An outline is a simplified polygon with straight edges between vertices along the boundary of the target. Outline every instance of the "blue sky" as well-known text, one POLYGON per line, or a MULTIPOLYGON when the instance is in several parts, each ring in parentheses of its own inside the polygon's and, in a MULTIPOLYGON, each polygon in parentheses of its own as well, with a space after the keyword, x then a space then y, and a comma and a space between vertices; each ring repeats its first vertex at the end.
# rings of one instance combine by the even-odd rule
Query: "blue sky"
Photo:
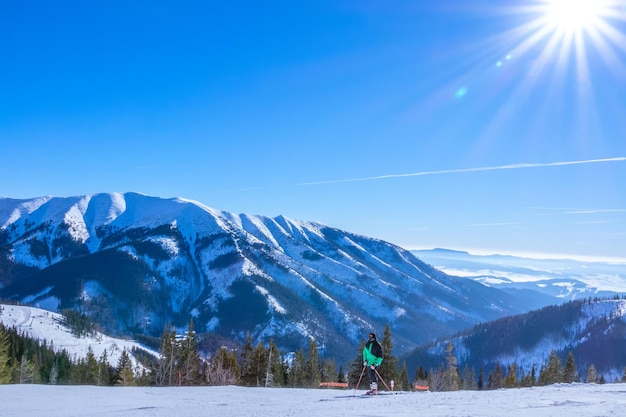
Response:
POLYGON ((311 220, 395 243, 409 249, 440 247, 476 252, 557 255, 626 259, 626 8, 623 1, 605 1, 601 10, 558 9, 558 4, 540 0, 290 1, 7 1, 0 3, 0 144, 0 196, 18 198, 134 191, 165 198, 183 196, 225 211, 311 220))

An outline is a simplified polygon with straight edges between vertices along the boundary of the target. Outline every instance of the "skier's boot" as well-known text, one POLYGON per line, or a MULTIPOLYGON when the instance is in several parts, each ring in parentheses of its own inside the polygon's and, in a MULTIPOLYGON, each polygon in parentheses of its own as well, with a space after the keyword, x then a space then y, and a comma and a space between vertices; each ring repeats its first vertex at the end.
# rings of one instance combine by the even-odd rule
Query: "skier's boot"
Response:
POLYGON ((377 395, 378 393, 378 386, 376 382, 372 382, 370 385, 370 390, 365 393, 368 395, 377 395))

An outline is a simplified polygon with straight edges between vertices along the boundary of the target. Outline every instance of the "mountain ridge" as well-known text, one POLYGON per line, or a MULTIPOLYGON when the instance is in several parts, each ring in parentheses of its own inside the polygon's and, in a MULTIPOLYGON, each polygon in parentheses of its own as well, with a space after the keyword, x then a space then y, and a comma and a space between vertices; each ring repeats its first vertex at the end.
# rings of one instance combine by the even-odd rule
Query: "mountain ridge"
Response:
POLYGON ((319 342, 321 351, 347 358, 365 333, 391 324, 399 351, 477 323, 528 310, 542 305, 467 279, 451 277, 416 258, 411 252, 390 243, 312 222, 224 212, 195 201, 181 198, 164 199, 136 193, 103 193, 74 197, 46 197, 22 200, 0 198, 0 297, 39 305, 53 311, 63 308, 80 309, 113 334, 144 333, 158 336, 167 322, 182 330, 192 318, 198 331, 211 332, 240 341, 250 332, 256 342, 273 338, 286 349, 295 349, 307 338, 313 337, 319 342))

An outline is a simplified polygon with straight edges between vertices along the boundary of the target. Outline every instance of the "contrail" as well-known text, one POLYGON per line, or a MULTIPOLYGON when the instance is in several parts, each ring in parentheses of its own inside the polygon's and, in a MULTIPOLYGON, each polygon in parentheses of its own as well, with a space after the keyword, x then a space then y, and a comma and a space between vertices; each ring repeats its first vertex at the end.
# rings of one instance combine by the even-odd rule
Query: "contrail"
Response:
POLYGON ((418 176, 435 175, 461 173, 497 170, 532 168, 585 164, 611 162, 626 161, 626 157, 616 157, 610 158, 587 160, 544 163, 533 163, 515 164, 499 166, 458 169, 429 171, 401 174, 392 174, 370 177, 312 182, 303 183, 297 184, 300 186, 306 186, 353 182, 362 181, 367 181, 418 176))

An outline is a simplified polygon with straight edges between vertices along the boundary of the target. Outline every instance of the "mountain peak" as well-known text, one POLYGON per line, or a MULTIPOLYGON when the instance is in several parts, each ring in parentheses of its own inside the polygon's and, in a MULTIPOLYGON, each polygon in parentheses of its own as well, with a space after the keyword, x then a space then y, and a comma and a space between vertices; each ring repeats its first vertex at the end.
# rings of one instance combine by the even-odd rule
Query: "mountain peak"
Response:
POLYGON ((183 329, 193 317, 198 332, 211 332, 242 342, 249 333, 258 341, 272 339, 289 349, 297 349, 307 338, 314 338, 326 349, 348 356, 365 331, 391 325, 400 350, 482 321, 525 310, 533 306, 506 293, 469 280, 451 277, 422 262, 409 252, 389 243, 312 222, 293 220, 281 215, 273 218, 245 214, 237 215, 208 207, 198 202, 178 197, 166 199, 135 193, 105 193, 76 197, 21 200, 0 199, 0 241, 5 243, 0 254, 0 263, 7 272, 0 283, 0 296, 27 303, 37 303, 55 308, 79 308, 102 326, 117 334, 142 333, 158 336, 167 322, 183 329))

